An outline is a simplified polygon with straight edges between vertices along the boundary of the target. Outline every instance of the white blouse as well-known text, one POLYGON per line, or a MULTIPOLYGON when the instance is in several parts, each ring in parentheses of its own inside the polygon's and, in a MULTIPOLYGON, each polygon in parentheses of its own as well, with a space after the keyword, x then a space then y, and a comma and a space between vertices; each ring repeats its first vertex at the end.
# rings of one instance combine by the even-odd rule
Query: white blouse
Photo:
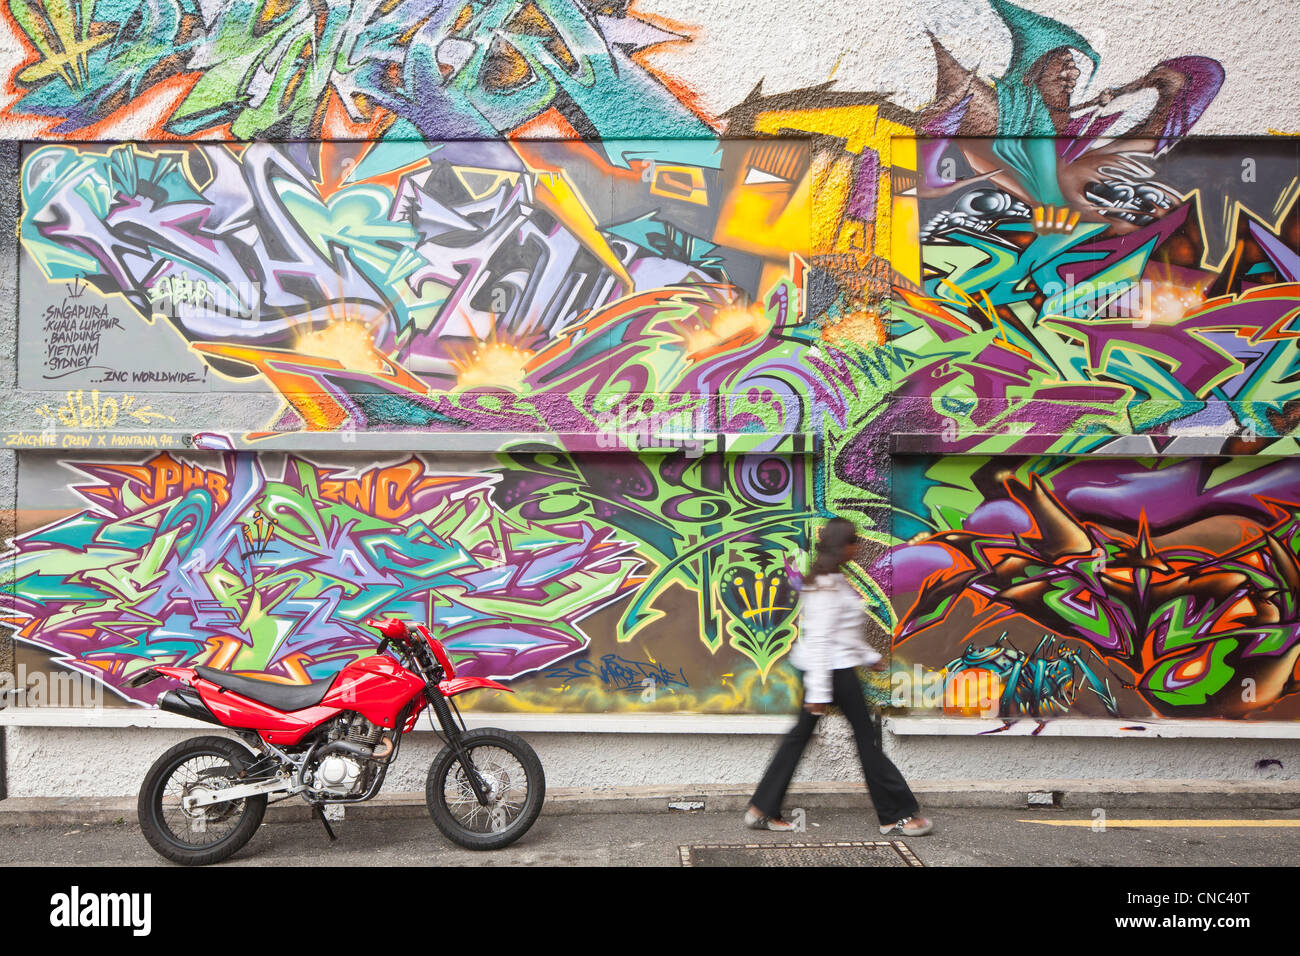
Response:
POLYGON ((867 617, 861 597, 841 573, 805 579, 802 595, 801 634, 789 654, 792 665, 804 672, 805 703, 832 703, 832 670, 871 665, 881 660, 881 655, 866 642, 867 617))

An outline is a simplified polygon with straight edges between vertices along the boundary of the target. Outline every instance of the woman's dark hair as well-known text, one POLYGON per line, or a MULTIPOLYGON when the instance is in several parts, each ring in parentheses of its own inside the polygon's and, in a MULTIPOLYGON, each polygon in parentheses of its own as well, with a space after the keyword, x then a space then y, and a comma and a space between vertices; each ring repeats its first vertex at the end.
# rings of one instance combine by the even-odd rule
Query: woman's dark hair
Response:
POLYGON ((815 556, 809 577, 815 578, 821 575, 838 573, 844 562, 843 553, 846 546, 859 541, 854 523, 842 518, 833 518, 822 529, 819 537, 815 556))

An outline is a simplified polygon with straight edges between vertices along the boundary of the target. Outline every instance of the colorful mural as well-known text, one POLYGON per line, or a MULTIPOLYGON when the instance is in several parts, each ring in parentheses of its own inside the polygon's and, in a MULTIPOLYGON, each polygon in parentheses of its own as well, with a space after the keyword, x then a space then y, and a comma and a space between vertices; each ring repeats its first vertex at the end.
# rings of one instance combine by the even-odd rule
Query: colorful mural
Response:
MULTIPOLYGON (((82 476, 73 486, 84 508, 17 538, 15 617, 19 639, 54 654, 61 664, 102 679, 123 697, 148 703, 159 691, 126 687, 131 676, 150 664, 192 662, 296 683, 321 678, 375 647, 364 619, 388 615, 434 624, 461 672, 521 682, 525 707, 547 689, 552 707, 565 710, 565 697, 553 688, 590 676, 583 664, 601 659, 600 683, 621 690, 654 687, 661 709, 679 709, 709 694, 722 694, 743 660, 763 683, 793 637, 791 594, 782 555, 798 549, 807 513, 798 477, 771 459, 714 455, 688 464, 664 458, 656 469, 624 456, 519 456, 510 468, 442 472, 418 455, 383 466, 322 465, 297 457, 244 452, 174 456, 164 452, 139 463, 35 461, 26 465, 22 484, 30 491, 67 468, 82 476), (695 615, 680 600, 664 602, 691 625, 660 623, 666 610, 656 606, 674 584, 705 596, 695 615), (583 623, 602 609, 616 607, 623 617, 594 641, 583 623)), ((789 703, 782 678, 752 701, 760 706, 764 693, 789 703)))
MULTIPOLYGON (((536 629, 511 613, 449 645, 468 669, 519 681, 524 707, 541 679, 557 680, 588 706, 631 664, 624 645, 652 632, 671 607, 699 640, 672 652, 679 666, 655 671, 666 693, 652 709, 679 709, 717 698, 729 709, 789 706, 792 675, 771 672, 796 635, 787 563, 801 552, 810 516, 807 419, 799 219, 786 217, 780 245, 746 251, 714 243, 728 204, 746 209, 754 186, 731 166, 772 161, 757 146, 710 147, 719 168, 640 164, 623 176, 584 144, 386 143, 375 144, 33 147, 25 160, 23 310, 45 366, 27 369, 32 379, 85 387, 117 379, 191 392, 270 387, 285 405, 263 431, 239 437, 246 444, 282 433, 428 430, 514 433, 551 441, 549 452, 506 454, 460 479, 478 490, 483 521, 499 508, 522 554, 548 533, 599 552, 617 540, 632 562, 604 583, 560 556, 561 579, 514 590, 562 618, 563 639, 536 630, 534 648, 509 633, 536 629), (576 622, 613 604, 599 686, 589 686, 568 657, 598 658, 576 622), (171 348, 166 359, 137 343, 140 333, 171 348), (185 374, 156 380, 147 370, 169 365, 185 374), (694 600, 664 597, 675 585, 694 600), (116 353, 107 334, 126 331, 116 353)), ((369 469, 342 485, 326 477, 337 455, 287 463, 272 487, 291 485, 316 517, 296 519, 315 534, 264 531, 293 543, 258 554, 297 583, 248 567, 238 529, 271 522, 275 504, 222 500, 234 485, 263 486, 261 453, 236 453, 200 481, 182 478, 199 466, 171 455, 127 465, 91 458, 66 463, 111 483, 93 494, 77 485, 78 503, 93 505, 17 539, 20 640, 60 655, 71 667, 103 670, 121 694, 129 673, 155 659, 209 659, 221 666, 297 680, 333 670, 374 643, 357 623, 378 610, 465 626, 463 609, 437 610, 452 578, 428 579, 388 552, 403 547, 475 550, 481 531, 445 525, 433 545, 422 536, 437 523, 423 505, 389 503, 390 469, 369 469), (87 595, 76 580, 107 562, 171 561, 195 607, 211 605, 211 576, 225 567, 218 618, 181 614, 122 633, 100 624, 130 608, 182 599, 168 575, 150 577, 157 589, 87 595), (142 501, 169 531, 197 494, 215 523, 162 545, 150 539, 122 552, 89 549, 69 529, 90 522, 145 521, 121 503, 142 501), (340 550, 366 554, 365 527, 384 541, 374 579, 410 576, 405 592, 341 585, 340 550), (314 487, 346 487, 348 498, 320 497, 314 487), (35 601, 38 580, 66 583, 35 601), (191 594, 190 566, 203 582, 191 594)), ((200 435, 195 447, 222 447, 226 439, 200 435)), ((793 143, 780 160, 798 162, 805 148, 793 143)), ((622 686, 601 707, 627 705, 622 686)), ((552 710, 569 704, 552 692, 541 697, 552 710)))
MULTIPOLYGON (((634 340, 646 325, 671 320, 687 365, 762 339, 766 332, 799 323, 790 261, 807 249, 808 216, 791 215, 773 247, 748 249, 719 245, 738 207, 747 209, 757 189, 744 183, 760 149, 707 150, 717 168, 637 161, 640 173, 622 173, 582 144, 384 143, 370 144, 32 147, 25 156, 23 237, 29 280, 23 283, 24 329, 35 362, 22 371, 32 388, 56 378, 65 387, 124 381, 156 384, 149 360, 185 374, 161 377, 167 389, 204 391, 264 376, 293 407, 273 428, 469 427, 448 402, 422 401, 428 392, 478 386, 530 393, 543 405, 546 389, 594 378, 594 366, 555 365, 565 342, 600 337, 602 362, 619 339, 634 340), (132 331, 156 323, 173 328, 186 347, 151 356, 134 346, 132 331), (335 398, 330 405, 303 405, 297 398, 311 391, 335 398), (407 409, 389 421, 370 412, 376 404, 407 409)), ((638 392, 663 392, 678 382, 628 383, 638 392)), ((648 152, 652 147, 624 141, 621 153, 648 152)), ((787 151, 796 163, 805 151, 795 143, 787 151)), ((588 416, 620 409, 588 408, 588 416)), ((518 428, 504 408, 501 422, 518 428)))
POLYGON ((686 91, 640 65, 640 54, 656 45, 683 40, 678 27, 615 4, 590 4, 575 0, 468 0, 460 4, 426 0, 365 0, 343 4, 236 2, 214 4, 172 0, 146 7, 112 0, 16 0, 6 6, 7 20, 27 55, 9 77, 15 97, 7 110, 16 115, 49 118, 43 137, 87 138, 90 130, 112 139, 123 110, 151 114, 144 138, 226 136, 236 140, 344 138, 475 139, 532 128, 535 133, 609 139, 640 135, 649 116, 662 134, 699 138, 712 132, 681 100, 686 91))
POLYGON ((893 310, 892 342, 915 360, 897 383, 889 428, 928 457, 896 460, 893 487, 895 546, 887 557, 897 618, 892 643, 899 653, 951 676, 983 670, 995 675, 1001 715, 1295 717, 1300 631, 1293 610, 1299 597, 1292 526, 1300 491, 1287 457, 1297 452, 1300 291, 1300 218, 1295 211, 1300 169, 1294 141, 1162 144, 1132 140, 1083 142, 1050 139, 1059 163, 1077 149, 1090 173, 1077 181, 1086 200, 1055 207, 1043 191, 982 176, 977 157, 990 155, 990 141, 922 140, 926 169, 957 169, 957 183, 920 191, 920 233, 926 277, 923 291, 901 289, 893 310))
POLYGON ((29 617, 27 637, 83 666, 99 668, 116 689, 148 663, 173 663, 205 659, 211 666, 264 673, 292 682, 319 679, 374 645, 360 623, 379 613, 441 623, 453 650, 474 649, 464 669, 513 677, 545 666, 587 644, 578 622, 626 592, 640 561, 629 554, 631 545, 581 522, 540 526, 510 520, 493 507, 490 490, 495 478, 432 472, 418 458, 344 478, 346 472, 288 459, 276 474, 256 454, 231 455, 223 462, 192 464, 164 453, 140 465, 80 465, 93 482, 76 487, 92 508, 19 539, 17 610, 29 617))
MULTIPOLYGON (((1143 447, 1155 451, 1179 435, 1243 435, 1243 450, 1290 452, 1300 396, 1296 391, 1298 271, 1296 199, 1300 177, 1295 143, 1259 141, 1231 146, 1184 143, 1160 164, 1168 179, 1151 170, 1125 188, 1180 194, 1183 200, 1115 228, 1033 209, 984 181, 921 203, 927 276, 923 293, 903 291, 893 307, 890 344, 919 360, 900 381, 895 415, 913 415, 910 425, 889 430, 950 432, 946 451, 971 452, 991 448, 1014 432, 1035 449, 1094 451, 1115 435, 1148 435, 1143 447), (1232 255, 1220 268, 1201 223, 1219 208, 1229 218, 1232 255), (1255 170, 1269 185, 1237 182, 1245 169, 1255 170), (1167 185, 1174 176, 1186 177, 1184 186, 1167 185), (988 432, 1005 433, 990 443, 988 432), (926 405, 924 421, 914 417, 926 405)), ((1123 143, 1104 147, 1118 154, 1123 143)))
POLYGON ((893 555, 894 582, 900 611, 895 646, 906 651, 933 629, 943 633, 930 643, 946 648, 954 635, 966 645, 961 656, 947 665, 949 672, 986 669, 999 675, 1002 716, 1048 716, 1069 711, 1077 692, 1088 689, 1111 715, 1133 716, 1143 704, 1158 716, 1300 716, 1300 504, 1300 466, 1292 459, 1256 458, 1103 460, 945 457, 915 461, 898 487, 903 498, 928 505, 938 521, 953 521, 953 529, 928 535, 893 555), (1047 633, 1028 656, 1007 629, 1026 636, 1047 633), (979 502, 957 523, 958 496, 979 502))
POLYGON ((1092 82, 1103 60, 1087 32, 1001 0, 989 1, 1011 44, 1006 63, 965 64, 934 34, 935 96, 920 109, 832 85, 750 95, 713 117, 645 55, 690 31, 619 3, 559 2, 161 5, 15 1, 3 17, 24 48, 0 120, 43 122, 43 142, 22 148, 19 386, 48 393, 41 427, 72 429, 61 410, 114 404, 112 431, 162 422, 176 410, 144 396, 237 393, 274 410, 166 455, 85 452, 24 462, 18 494, 31 510, 14 541, 19 641, 113 685, 152 658, 206 660, 291 681, 326 672, 366 646, 356 624, 362 605, 437 616, 467 667, 512 681, 520 709, 779 711, 795 705, 798 680, 783 659, 797 632, 801 555, 816 520, 838 513, 855 521, 867 546, 851 574, 898 669, 990 675, 1003 716, 1295 718, 1298 580, 1293 579, 1295 478, 1281 458, 1300 452, 1300 152, 1295 139, 1188 140, 1226 81, 1221 64, 1194 51, 1130 69, 1118 86, 1092 82), (500 434, 499 452, 471 468, 428 455, 357 458, 348 436, 413 433, 500 434), (1100 498, 1132 500, 1157 477, 1185 499, 1173 513, 1098 510, 1100 498), (57 506, 38 505, 24 488, 66 484, 64 464, 79 476, 57 506), (374 586, 345 587, 343 553, 374 586), (1231 487, 1235 511, 1196 510, 1231 487), (410 476, 400 509, 393 490, 392 468, 410 476), (1090 471, 1100 454, 1116 463, 1108 480, 1090 471), (286 458, 279 439, 318 442, 286 458))

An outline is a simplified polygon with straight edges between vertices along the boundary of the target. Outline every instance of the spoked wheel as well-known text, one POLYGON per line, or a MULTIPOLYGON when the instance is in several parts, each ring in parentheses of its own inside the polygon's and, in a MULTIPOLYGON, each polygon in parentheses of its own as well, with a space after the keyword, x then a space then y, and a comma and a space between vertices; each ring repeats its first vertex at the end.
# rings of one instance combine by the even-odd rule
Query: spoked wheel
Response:
POLYGON ((488 799, 486 807, 477 799, 468 775, 471 769, 464 766, 450 746, 441 749, 430 768, 426 788, 427 805, 435 823, 446 837, 461 846, 475 850, 499 849, 516 841, 534 824, 544 801, 545 781, 540 761, 531 747, 517 735, 497 729, 478 729, 463 734, 461 739, 473 771, 478 774, 488 799))
POLYGON ((263 794, 191 809, 184 808, 183 797, 203 791, 217 790, 234 785, 240 772, 254 761, 247 750, 227 738, 212 736, 187 740, 170 749, 155 762, 146 776, 138 801, 138 817, 145 838, 158 853, 175 862, 190 865, 204 865, 224 860, 244 846, 257 830, 265 812, 267 797, 263 794))

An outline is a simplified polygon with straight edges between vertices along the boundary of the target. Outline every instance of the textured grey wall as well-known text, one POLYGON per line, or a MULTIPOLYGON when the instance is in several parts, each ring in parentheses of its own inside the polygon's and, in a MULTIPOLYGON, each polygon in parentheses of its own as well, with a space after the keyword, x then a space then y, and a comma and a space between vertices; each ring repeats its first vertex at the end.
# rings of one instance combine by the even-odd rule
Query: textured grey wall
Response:
MULTIPOLYGON (((1300 780, 1300 741, 1245 739, 1141 739, 1037 737, 905 737, 885 733, 885 750, 909 780, 948 785, 965 781, 1070 780, 1099 779, 1141 786, 1141 781, 1187 780, 1253 782, 1300 780), (1282 766, 1265 776, 1256 765, 1263 760, 1279 760, 1282 766)), ((541 757, 549 787, 619 788, 655 785, 755 785, 779 741, 762 734, 683 734, 533 733, 525 735, 541 757)), ((173 730, 7 727, 10 797, 121 797, 135 795, 149 765, 172 744, 207 732, 197 724, 193 730, 173 730)), ((804 782, 853 782, 862 778, 850 727, 842 717, 830 716, 811 745, 795 779, 804 782)), ((422 792, 428 765, 440 745, 427 732, 409 736, 385 786, 387 792, 422 792)))

